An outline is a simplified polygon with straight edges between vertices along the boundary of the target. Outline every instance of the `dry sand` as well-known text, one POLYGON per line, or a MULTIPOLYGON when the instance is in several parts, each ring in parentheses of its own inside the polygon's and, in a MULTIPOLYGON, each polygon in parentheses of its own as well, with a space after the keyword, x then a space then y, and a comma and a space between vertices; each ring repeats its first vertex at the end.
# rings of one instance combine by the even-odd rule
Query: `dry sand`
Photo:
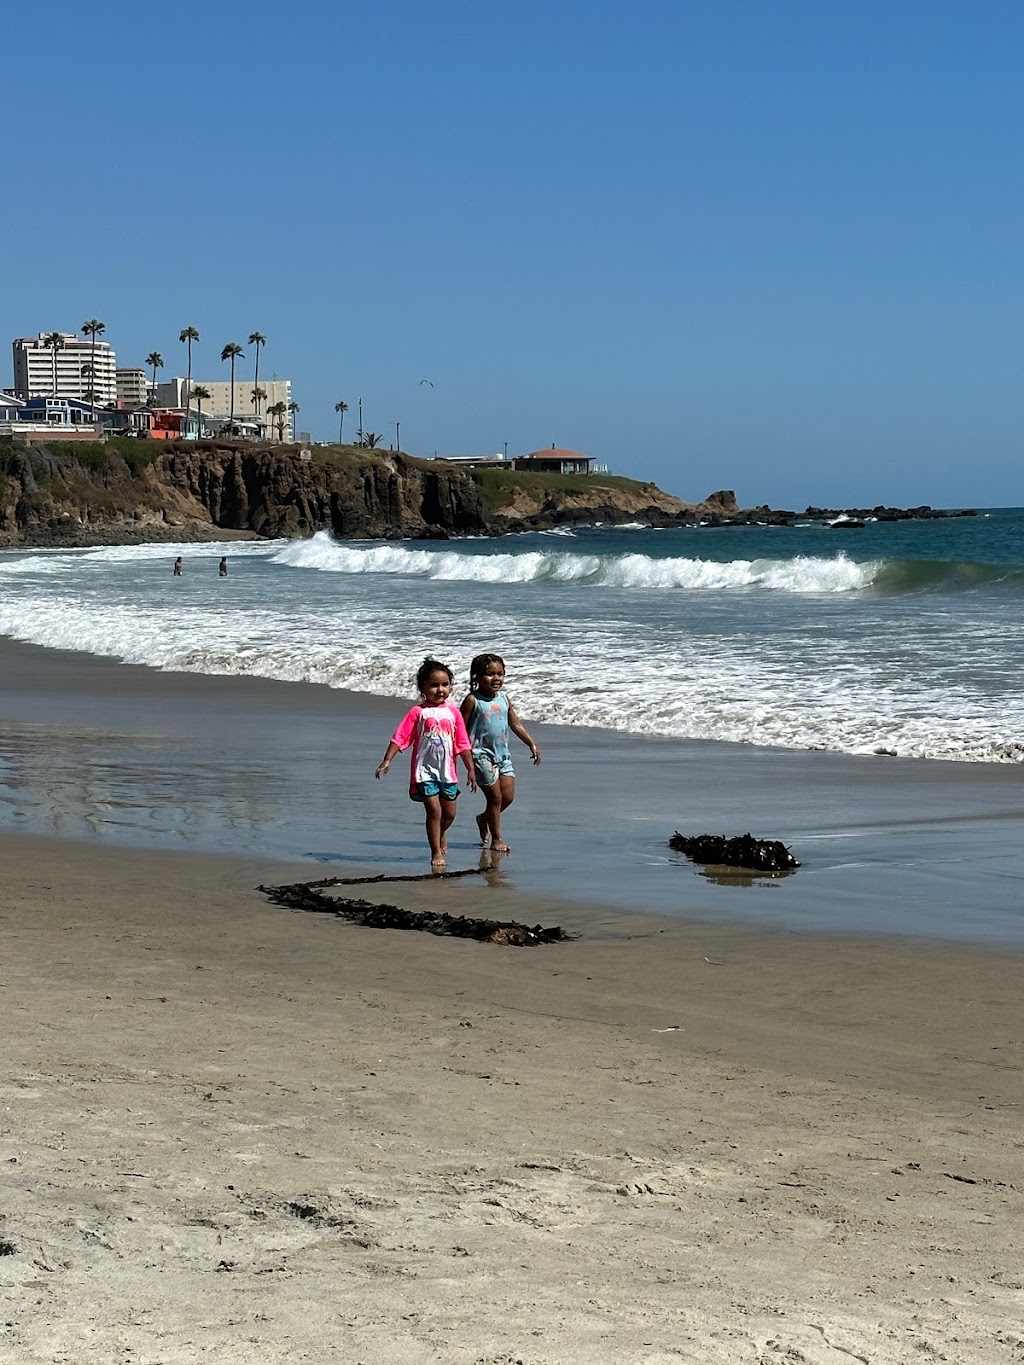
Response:
MULTIPOLYGON (((5 835, 0 990, 6 1044, 0 1115, 1 1358, 20 1364, 177 1365, 181 1362, 501 1363, 812 1362, 816 1365, 944 1361, 975 1365, 1024 1361, 1021 957, 945 945, 765 935, 518 901, 508 911, 583 932, 568 945, 519 950, 370 929, 270 907, 254 886, 311 872, 238 860, 128 852, 5 835)), ((478 891, 452 882, 381 887, 379 899, 472 912, 478 891)))

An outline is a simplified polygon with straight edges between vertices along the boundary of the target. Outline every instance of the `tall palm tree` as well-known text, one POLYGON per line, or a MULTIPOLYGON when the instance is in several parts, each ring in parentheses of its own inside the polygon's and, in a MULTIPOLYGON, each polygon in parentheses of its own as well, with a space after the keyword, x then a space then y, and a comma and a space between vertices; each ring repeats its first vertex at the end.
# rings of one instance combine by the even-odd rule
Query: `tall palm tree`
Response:
MULTIPOLYGON (((211 398, 211 391, 203 385, 196 385, 191 391, 191 397, 196 401, 198 413, 198 421, 197 438, 202 436, 202 402, 211 398)), ((187 424, 189 408, 186 404, 186 424, 187 424)))
POLYGON ((335 404, 335 412, 339 414, 339 443, 343 443, 343 424, 345 412, 349 410, 349 406, 345 401, 340 401, 335 404))
POLYGON ((267 408, 267 415, 271 417, 277 428, 279 442, 283 442, 284 424, 287 411, 287 406, 283 401, 279 401, 267 408))
POLYGON ((162 355, 158 352, 154 350, 145 359, 146 364, 152 366, 152 388, 155 392, 157 381, 157 371, 164 366, 164 361, 162 355))
POLYGON ((99 395, 92 389, 92 379, 93 367, 88 361, 81 366, 81 378, 88 381, 88 385, 83 392, 83 399, 87 401, 95 403, 99 395))
POLYGON ((98 319, 92 318, 84 322, 81 328, 82 334, 91 336, 90 363, 90 390, 88 396, 91 401, 95 401, 98 396, 95 390, 95 376, 96 372, 95 359, 95 347, 97 335, 102 335, 105 331, 105 323, 98 319))
POLYGON ((52 396, 57 397, 57 351, 65 348, 66 344, 63 334, 57 331, 44 335, 44 347, 52 349, 52 375, 53 379, 52 386, 53 391, 52 396))
POLYGON ((291 435, 293 441, 297 440, 295 425, 295 417, 301 408, 297 402, 292 401, 288 403, 287 408, 288 413, 291 420, 291 435))
POLYGON ((235 400, 235 369, 236 359, 244 355, 242 346, 235 342, 229 342, 223 348, 221 354, 221 361, 230 360, 230 405, 229 434, 233 434, 234 430, 235 400))
MULTIPOLYGON (((254 391, 259 389, 259 366, 260 350, 266 343, 266 337, 257 330, 249 335, 248 343, 255 348, 254 383, 254 391)), ((254 399, 257 418, 260 414, 259 399, 254 399)))
POLYGON ((200 340, 200 335, 197 329, 188 325, 179 332, 179 342, 187 344, 187 369, 186 386, 184 400, 184 406, 187 414, 189 406, 191 387, 192 357, 191 352, 193 342, 200 340))

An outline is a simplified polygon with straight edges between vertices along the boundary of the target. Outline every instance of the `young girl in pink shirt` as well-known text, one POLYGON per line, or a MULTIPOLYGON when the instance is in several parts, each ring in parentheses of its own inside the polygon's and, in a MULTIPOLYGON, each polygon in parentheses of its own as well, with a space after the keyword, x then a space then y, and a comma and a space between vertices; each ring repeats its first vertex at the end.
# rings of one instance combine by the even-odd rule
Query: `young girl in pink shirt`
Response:
POLYGON ((467 783, 471 791, 477 790, 470 743, 461 713, 449 700, 453 684, 453 670, 436 660, 427 657, 418 671, 416 681, 422 700, 408 712, 394 733, 375 775, 378 780, 387 773, 395 756, 411 747, 410 798, 424 804, 426 830, 433 870, 442 872, 446 868, 447 832, 455 817, 458 793, 456 759, 461 758, 466 770, 467 783))

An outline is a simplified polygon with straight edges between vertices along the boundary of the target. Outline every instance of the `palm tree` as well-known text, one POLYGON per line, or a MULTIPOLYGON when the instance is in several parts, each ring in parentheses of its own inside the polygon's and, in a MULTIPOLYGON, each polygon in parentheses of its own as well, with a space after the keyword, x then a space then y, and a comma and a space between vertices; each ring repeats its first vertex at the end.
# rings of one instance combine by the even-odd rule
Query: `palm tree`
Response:
POLYGON ((229 433, 233 434, 234 429, 235 385, 235 367, 236 359, 244 354, 243 349, 239 343, 231 342, 222 347, 221 360, 230 360, 230 404, 229 433))
POLYGON ((88 397, 93 402, 98 396, 95 392, 95 347, 97 335, 102 335, 105 331, 105 323, 95 318, 91 318, 84 322, 81 329, 83 335, 91 336, 91 344, 89 368, 89 373, 91 381, 88 397))
POLYGON ((282 400, 270 406, 267 410, 267 415, 272 418, 277 428, 279 441, 283 443, 284 422, 288 410, 286 405, 282 400))
POLYGON ((162 355, 158 352, 154 350, 145 359, 146 364, 152 366, 152 388, 155 393, 157 381, 157 371, 164 366, 164 361, 162 355))
POLYGON ((81 377, 85 380, 89 380, 89 387, 84 388, 83 395, 84 400, 91 402, 96 402, 98 395, 91 386, 91 379, 93 371, 93 367, 88 361, 81 366, 81 377))
POLYGON ((191 326, 186 326, 179 334, 179 342, 187 344, 187 369, 186 386, 184 400, 184 405, 187 415, 189 404, 191 385, 192 359, 191 352, 193 342, 200 340, 200 335, 197 329, 191 326))
POLYGON ((294 442, 297 438, 295 428, 295 415, 299 412, 300 408, 297 402, 292 401, 287 404, 287 411, 291 420, 291 435, 294 442))
POLYGON ((57 354, 58 350, 65 348, 66 343, 62 333, 55 331, 45 335, 43 341, 44 347, 51 349, 52 353, 53 397, 57 397, 57 354))
MULTIPOLYGON (((197 438, 202 435, 202 402, 211 398, 211 391, 206 387, 202 385, 196 385, 191 391, 191 397, 197 402, 198 418, 197 438)), ((186 403, 186 425, 188 418, 188 407, 186 403)))
POLYGON ((262 432, 263 424, 259 419, 260 411, 260 405, 268 396, 267 392, 264 388, 258 387, 254 387, 251 392, 251 397, 255 411, 257 415, 257 424, 262 432))
POLYGON ((374 432, 367 432, 363 434, 362 444, 365 449, 375 449, 382 439, 382 435, 374 432))
MULTIPOLYGON (((249 335, 248 344, 252 345, 255 349, 254 384, 254 392, 259 389, 259 362, 260 348, 266 345, 266 338, 262 333, 255 331, 249 335)), ((260 414, 259 401, 254 397, 257 418, 260 414)), ((267 395, 261 392, 263 397, 267 395)))
POLYGON ((343 443, 343 422, 345 412, 349 410, 349 406, 345 401, 340 401, 335 404, 335 412, 339 414, 339 443, 343 443))

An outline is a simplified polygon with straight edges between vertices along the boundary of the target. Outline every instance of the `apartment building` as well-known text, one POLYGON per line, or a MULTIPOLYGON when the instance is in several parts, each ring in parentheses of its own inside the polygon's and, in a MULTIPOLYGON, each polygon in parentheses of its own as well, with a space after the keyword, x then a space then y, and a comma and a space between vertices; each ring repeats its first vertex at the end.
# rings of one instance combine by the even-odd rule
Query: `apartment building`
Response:
MULTIPOLYGON (((202 400, 203 423, 215 428, 227 422, 232 411, 230 381, 203 379, 195 376, 192 380, 192 389, 201 386, 209 391, 211 396, 202 400)), ((266 392, 267 397, 259 402, 259 422, 272 438, 277 436, 277 423, 267 415, 268 409, 282 401, 286 406, 292 402, 291 380, 265 379, 261 374, 259 387, 266 392)), ((161 408, 177 409, 184 408, 187 384, 184 377, 176 377, 156 385, 152 399, 154 405, 161 408)), ((233 409, 235 417, 249 424, 257 417, 257 409, 251 394, 254 386, 251 376, 236 377, 233 409)), ((293 440, 293 415, 287 414, 284 425, 284 440, 293 440)), ((191 405, 194 411, 196 403, 193 398, 191 405)))
POLYGON ((53 348, 45 343, 50 333, 41 333, 36 337, 15 339, 12 344, 14 368, 14 389, 22 399, 45 396, 54 396, 85 401, 90 393, 98 404, 113 404, 117 398, 115 350, 109 343, 62 331, 60 344, 53 348))
POLYGON ((116 395, 118 402, 127 407, 136 407, 144 405, 147 401, 149 386, 147 372, 141 368, 127 367, 118 367, 116 371, 116 395))

